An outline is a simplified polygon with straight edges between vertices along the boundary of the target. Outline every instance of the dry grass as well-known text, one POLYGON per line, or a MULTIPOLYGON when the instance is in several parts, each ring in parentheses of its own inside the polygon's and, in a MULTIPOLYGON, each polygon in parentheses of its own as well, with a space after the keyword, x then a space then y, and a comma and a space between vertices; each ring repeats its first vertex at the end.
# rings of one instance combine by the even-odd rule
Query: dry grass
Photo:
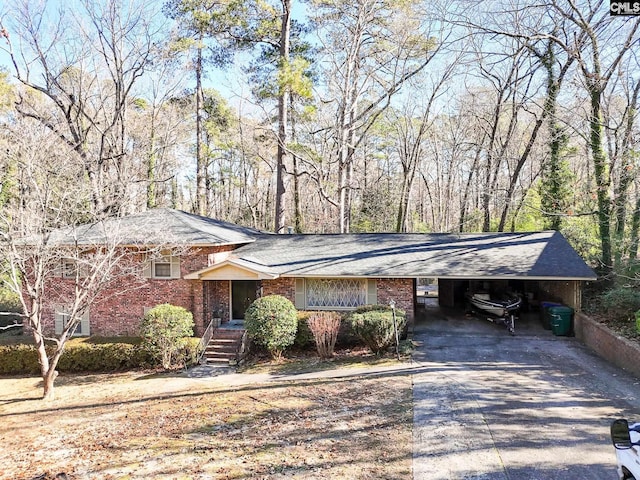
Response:
POLYGON ((53 477, 57 472, 66 472, 70 479, 278 479, 282 478, 411 479, 411 380, 409 374, 361 376, 361 370, 354 369, 352 375, 342 379, 323 379, 225 387, 224 378, 192 379, 180 376, 140 374, 67 376, 59 378, 56 401, 50 405, 39 400, 38 379, 0 379, 0 442, 0 478, 16 480, 53 477))
MULTIPOLYGON (((294 352, 288 352, 287 356, 275 362, 265 354, 252 356, 238 370, 244 373, 267 373, 288 374, 314 372, 330 369, 356 368, 390 366, 396 364, 398 360, 389 353, 383 356, 376 356, 366 347, 359 346, 348 349, 337 349, 332 359, 320 359, 315 351, 306 350, 294 352)), ((410 361, 410 354, 403 354, 401 358, 405 361, 410 361)))

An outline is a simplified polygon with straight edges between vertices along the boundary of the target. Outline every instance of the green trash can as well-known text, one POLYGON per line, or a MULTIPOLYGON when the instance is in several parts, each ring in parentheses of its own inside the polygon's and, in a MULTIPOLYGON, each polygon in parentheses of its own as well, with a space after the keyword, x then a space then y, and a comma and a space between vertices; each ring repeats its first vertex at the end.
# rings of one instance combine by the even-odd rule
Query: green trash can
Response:
POLYGON ((554 302, 546 301, 541 302, 540 314, 540 318, 544 329, 547 330, 552 330, 551 323, 551 319, 550 308, 560 306, 563 304, 554 302))
POLYGON ((549 308, 549 313, 551 320, 551 329, 554 335, 561 336, 566 336, 570 335, 571 331, 573 315, 573 308, 566 306, 554 306, 549 308))

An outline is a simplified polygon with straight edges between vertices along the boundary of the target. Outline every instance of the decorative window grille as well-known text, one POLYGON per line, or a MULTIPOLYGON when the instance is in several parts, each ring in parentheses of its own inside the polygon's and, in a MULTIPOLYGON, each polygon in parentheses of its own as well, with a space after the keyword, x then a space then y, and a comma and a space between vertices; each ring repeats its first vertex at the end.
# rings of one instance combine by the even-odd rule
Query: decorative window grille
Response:
POLYGON ((367 284, 366 279, 316 279, 312 278, 306 280, 306 286, 307 308, 354 308, 367 303, 367 284))

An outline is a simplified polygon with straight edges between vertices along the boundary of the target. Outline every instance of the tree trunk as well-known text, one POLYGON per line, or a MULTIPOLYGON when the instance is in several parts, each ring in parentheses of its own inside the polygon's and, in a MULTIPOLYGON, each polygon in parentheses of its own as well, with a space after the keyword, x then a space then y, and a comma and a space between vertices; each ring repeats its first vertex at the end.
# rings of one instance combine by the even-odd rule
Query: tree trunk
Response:
MULTIPOLYGON (((276 172, 275 218, 274 233, 284 233, 285 227, 285 189, 284 180, 287 150, 287 140, 288 108, 290 91, 290 87, 286 81, 280 86, 280 90, 278 100, 278 142, 276 172)), ((291 18, 291 0, 282 0, 282 18, 280 40, 279 48, 280 68, 289 68, 290 40, 291 18)))
POLYGON ((44 387, 43 400, 48 401, 53 401, 55 398, 55 394, 54 383, 59 373, 54 368, 50 368, 44 376, 43 374, 43 381, 44 387))
POLYGON ((594 172, 597 191, 598 215, 598 223, 602 254, 601 259, 602 267, 605 272, 610 272, 612 268, 612 260, 611 237, 610 231, 611 219, 610 177, 609 166, 602 145, 602 136, 603 130, 601 118, 601 91, 598 85, 590 85, 590 95, 591 109, 589 122, 590 124, 590 147, 592 152, 594 165, 594 172))
POLYGON ((202 82, 203 66, 202 47, 203 35, 201 31, 198 41, 200 42, 197 49, 196 56, 196 152, 196 200, 195 205, 198 216, 207 214, 206 197, 206 173, 207 165, 202 151, 203 123, 203 89, 202 82))
POLYGON ((629 259, 629 266, 633 266, 636 261, 637 257, 639 241, 640 223, 640 196, 636 193, 637 197, 636 198, 635 206, 632 217, 632 222, 630 236, 629 259))
POLYGON ((399 203, 397 219, 396 226, 396 232, 401 233, 406 232, 407 213, 409 201, 410 185, 408 185, 408 179, 405 171, 405 173, 402 184, 399 203))
POLYGON ((150 132, 150 145, 148 157, 147 174, 147 208, 151 209, 157 207, 156 188, 156 178, 155 174, 157 159, 155 149, 156 138, 155 127, 155 106, 152 114, 150 132))
POLYGON ((503 232, 505 227, 510 204, 521 172, 534 146, 538 133, 546 115, 544 111, 536 122, 526 147, 519 159, 515 169, 510 179, 510 180, 506 195, 506 200, 502 212, 498 228, 498 231, 503 232))
POLYGON ((32 333, 37 353, 40 370, 44 388, 43 395, 43 399, 49 401, 54 400, 54 383, 58 373, 55 369, 57 362, 50 362, 46 349, 40 319, 40 309, 33 301, 29 322, 32 327, 32 333))
POLYGON ((615 250, 615 267, 621 267, 624 246, 624 237, 627 218, 627 205, 629 193, 629 189, 636 175, 634 165, 634 153, 631 147, 633 139, 633 131, 637 110, 636 110, 638 98, 640 91, 640 82, 638 82, 634 88, 633 93, 625 113, 627 115, 621 150, 623 162, 620 174, 619 185, 614 195, 615 201, 615 237, 616 241, 615 250))
MULTIPOLYGON (((480 161, 481 153, 481 147, 482 146, 478 145, 471 169, 470 170, 466 181, 461 204, 459 222, 459 232, 462 233, 464 232, 464 228, 466 221, 467 205, 469 200, 473 179, 480 161)), ((482 141, 484 141, 484 137, 482 141)))

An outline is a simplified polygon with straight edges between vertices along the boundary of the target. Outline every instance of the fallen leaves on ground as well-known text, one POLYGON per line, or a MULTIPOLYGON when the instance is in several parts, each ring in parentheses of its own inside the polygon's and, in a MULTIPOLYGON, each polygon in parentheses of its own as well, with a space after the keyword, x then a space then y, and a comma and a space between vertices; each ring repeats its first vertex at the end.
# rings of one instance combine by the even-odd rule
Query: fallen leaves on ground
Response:
POLYGON ((38 399, 37 379, 0 379, 0 440, 4 448, 0 451, 0 478, 16 480, 48 479, 63 471, 71 479, 259 479, 302 478, 411 479, 411 381, 408 375, 359 376, 355 370, 353 375, 346 378, 274 383, 226 388, 219 382, 166 375, 145 376, 139 373, 63 377, 59 379, 56 402, 46 403, 38 399))

